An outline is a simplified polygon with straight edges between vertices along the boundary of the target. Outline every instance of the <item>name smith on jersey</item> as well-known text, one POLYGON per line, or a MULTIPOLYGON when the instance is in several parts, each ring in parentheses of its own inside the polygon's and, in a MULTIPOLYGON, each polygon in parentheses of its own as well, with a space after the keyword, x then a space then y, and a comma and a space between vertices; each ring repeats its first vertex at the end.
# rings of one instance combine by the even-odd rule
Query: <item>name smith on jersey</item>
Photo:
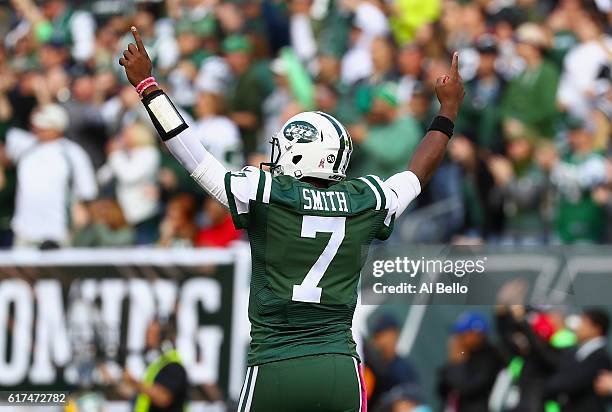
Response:
POLYGON ((305 210, 335 212, 349 212, 347 198, 345 192, 333 191, 324 191, 308 188, 302 188, 302 203, 304 211, 305 210))

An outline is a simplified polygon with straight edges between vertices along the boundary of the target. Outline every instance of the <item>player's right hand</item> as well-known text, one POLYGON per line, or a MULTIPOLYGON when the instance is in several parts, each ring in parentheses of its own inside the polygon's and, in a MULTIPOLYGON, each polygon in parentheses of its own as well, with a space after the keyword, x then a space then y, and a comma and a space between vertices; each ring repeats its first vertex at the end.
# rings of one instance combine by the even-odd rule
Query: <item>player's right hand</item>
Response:
POLYGON ((435 88, 436 94, 441 105, 440 114, 449 117, 453 121, 456 117, 465 95, 463 81, 459 73, 458 66, 458 54, 456 51, 453 55, 450 73, 442 76, 437 79, 435 88))
POLYGON ((147 53, 139 33, 137 29, 132 25, 131 30, 136 44, 130 43, 127 48, 123 53, 123 57, 119 60, 119 64, 124 67, 127 77, 131 84, 135 87, 143 80, 151 76, 152 72, 152 63, 147 53))

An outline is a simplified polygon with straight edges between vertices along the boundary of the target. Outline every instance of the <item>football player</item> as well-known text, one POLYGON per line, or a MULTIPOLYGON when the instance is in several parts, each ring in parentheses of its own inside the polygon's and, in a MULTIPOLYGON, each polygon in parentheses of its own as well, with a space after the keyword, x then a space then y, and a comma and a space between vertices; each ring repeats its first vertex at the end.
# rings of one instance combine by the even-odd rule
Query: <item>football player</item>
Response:
POLYGON ((464 93, 458 69, 458 54, 453 55, 450 73, 437 79, 436 92, 441 105, 440 111, 415 153, 407 171, 396 174, 385 181, 373 175, 347 180, 345 174, 353 148, 349 133, 339 121, 324 112, 304 112, 292 117, 272 139, 273 149, 269 169, 246 167, 240 172, 230 172, 201 145, 166 94, 160 89, 152 76, 152 65, 136 28, 132 27, 135 44, 129 44, 120 61, 130 82, 135 86, 164 144, 205 191, 229 209, 236 227, 247 230, 251 244, 252 266, 249 306, 251 337, 247 374, 239 402, 239 412, 365 411, 365 391, 358 355, 351 331, 352 318, 357 302, 359 276, 367 248, 374 239, 389 238, 395 220, 419 194, 443 158, 464 93))

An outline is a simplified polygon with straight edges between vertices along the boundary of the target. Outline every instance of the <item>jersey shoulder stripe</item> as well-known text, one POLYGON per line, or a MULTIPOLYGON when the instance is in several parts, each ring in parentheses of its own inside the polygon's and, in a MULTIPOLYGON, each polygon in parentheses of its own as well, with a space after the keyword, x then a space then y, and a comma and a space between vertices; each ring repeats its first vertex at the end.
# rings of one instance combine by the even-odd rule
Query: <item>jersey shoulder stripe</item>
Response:
POLYGON ((366 175, 368 176, 363 176, 370 181, 379 193, 381 198, 381 209, 387 209, 388 207, 388 203, 387 194, 385 190, 383 189, 384 185, 384 184, 381 179, 377 176, 373 175, 366 175))
POLYGON ((376 210, 379 210, 381 205, 381 201, 380 194, 375 187, 369 180, 364 177, 357 178, 367 184, 367 185, 373 193, 375 197, 376 201, 376 207, 375 205, 376 210))
POLYGON ((378 186, 382 191, 384 195, 385 199, 385 209, 390 209, 391 207, 392 200, 393 196, 397 197, 397 195, 379 176, 372 175, 368 176, 371 177, 378 185, 378 186))
POLYGON ((365 182, 373 192, 376 199, 376 210, 387 209, 388 207, 388 201, 386 192, 382 188, 383 185, 381 180, 377 176, 367 175, 369 176, 364 176, 359 179, 365 182))
POLYGON ((260 171, 264 178, 264 181, 261 201, 265 204, 269 204, 270 200, 272 181, 272 177, 271 173, 266 171, 260 170, 260 171))
POLYGON ((228 200, 230 210, 234 224, 237 229, 245 229, 248 225, 248 218, 251 202, 269 203, 272 179, 270 173, 248 165, 239 172, 228 172, 225 176, 225 188, 228 200))

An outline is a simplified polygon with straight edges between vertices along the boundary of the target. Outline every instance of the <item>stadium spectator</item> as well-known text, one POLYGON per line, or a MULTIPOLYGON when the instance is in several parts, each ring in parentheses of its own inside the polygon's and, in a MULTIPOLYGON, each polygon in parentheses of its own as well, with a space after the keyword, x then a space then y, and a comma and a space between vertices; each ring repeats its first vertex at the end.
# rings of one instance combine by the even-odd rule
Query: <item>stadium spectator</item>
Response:
POLYGON ((387 82, 395 81, 397 77, 395 70, 394 60, 395 50, 390 41, 384 37, 378 37, 372 40, 370 48, 370 53, 372 64, 372 69, 370 74, 365 78, 359 81, 356 85, 358 95, 364 93, 366 100, 371 94, 371 90, 387 82))
POLYGON ((116 138, 110 141, 108 149, 109 153, 108 162, 99 170, 98 175, 101 184, 106 184, 115 178, 117 198, 127 221, 136 228, 136 244, 140 245, 156 243, 157 235, 157 229, 159 209, 159 190, 157 186, 157 178, 160 162, 159 150, 156 146, 155 138, 149 128, 139 123, 135 123, 124 128, 121 134, 116 138))
POLYGON ((485 161, 478 152, 478 147, 467 136, 457 135, 449 146, 449 158, 460 166, 461 180, 460 195, 464 204, 462 225, 459 235, 455 237, 454 242, 458 244, 474 242, 478 243, 488 239, 494 239, 498 236, 501 229, 501 210, 499 202, 493 204, 495 187, 493 177, 490 172, 485 161))
POLYGON ((398 100, 404 109, 410 104, 414 91, 418 84, 424 78, 423 69, 424 61, 425 57, 424 52, 418 44, 412 43, 404 46, 400 49, 397 55, 397 64, 400 77, 398 84, 398 100))
POLYGON ((353 18, 351 24, 349 36, 349 46, 343 56, 341 66, 341 78, 343 83, 352 86, 360 80, 368 77, 371 73, 373 69, 373 65, 370 48, 374 38, 378 37, 387 36, 389 29, 389 25, 387 20, 382 11, 378 2, 362 1, 348 1, 343 4, 352 12, 353 18))
POLYGON ((244 163, 243 156, 242 143, 239 130, 235 123, 224 114, 224 101, 223 96, 215 92, 203 91, 198 93, 197 101, 194 108, 197 119, 193 129, 193 133, 198 136, 205 148, 225 165, 230 170, 239 170, 244 163))
POLYGON ((393 34, 397 42, 402 45, 414 39, 423 27, 437 19, 440 13, 442 1, 438 0, 400 0, 391 4, 391 12, 390 21, 393 34))
POLYGON ((193 246, 194 239, 197 229, 195 223, 196 205, 193 196, 186 194, 179 194, 169 200, 165 215, 162 220, 159 226, 159 238, 158 245, 162 247, 188 247, 193 246))
POLYGON ((588 117, 593 107, 594 98, 604 90, 609 83, 611 66, 610 55, 612 51, 612 37, 605 33, 602 18, 596 14, 580 10, 571 17, 572 25, 579 42, 565 57, 563 74, 560 83, 557 97, 560 105, 573 116, 584 118, 588 117))
POLYGON ((320 83, 327 85, 329 87, 335 88, 338 93, 347 92, 349 91, 349 87, 345 84, 343 82, 340 76, 341 70, 341 62, 337 55, 335 55, 332 51, 324 50, 319 53, 317 62, 318 70, 316 80, 320 83))
POLYGON ((142 380, 136 379, 126 368, 123 375, 123 384, 132 390, 135 396, 134 411, 146 411, 169 412, 183 411, 189 399, 189 381, 186 369, 182 364, 180 355, 174 347, 174 343, 176 339, 176 320, 172 317, 167 320, 153 319, 146 328, 146 350, 160 355, 149 364, 142 380))
POLYGON ((226 247, 236 240, 240 238, 241 232, 235 229, 229 212, 220 204, 215 200, 211 198, 207 198, 204 203, 204 211, 205 225, 197 232, 193 246, 200 247, 226 247))
POLYGON ((91 58, 94 52, 95 30, 96 25, 92 15, 86 11, 73 9, 67 0, 42 0, 40 9, 32 0, 11 0, 12 5, 27 21, 32 28, 37 41, 43 44, 50 43, 65 45, 69 47, 73 59, 79 62, 84 62, 91 58))
POLYGON ((534 161, 535 143, 528 138, 518 136, 509 140, 506 145, 506 152, 508 157, 500 156, 493 156, 488 161, 488 168, 494 180, 496 188, 493 195, 501 197, 497 202, 501 203, 505 219, 505 223, 502 236, 502 242, 510 244, 543 244, 546 240, 546 231, 547 225, 544 216, 543 206, 544 202, 546 179, 545 175, 534 161))
POLYGON ((458 132, 473 137, 479 146, 499 152, 502 146, 501 139, 499 104, 505 90, 506 82, 498 72, 496 66, 498 52, 496 39, 491 35, 480 36, 476 43, 476 48, 478 52, 478 65, 474 77, 466 82, 466 96, 459 115, 456 127, 458 132))
POLYGON ((425 403, 422 389, 419 385, 413 384, 400 384, 388 391, 382 399, 382 408, 377 410, 381 412, 429 412, 433 410, 425 403))
MULTIPOLYGON (((513 375, 513 383, 520 398, 514 402, 512 410, 521 411, 536 411, 543 410, 545 404, 544 385, 557 368, 560 360, 567 352, 572 350, 573 338, 558 347, 553 346, 553 336, 559 331, 563 330, 563 314, 550 310, 533 311, 529 313, 523 305, 519 304, 525 297, 505 296, 505 303, 503 298, 498 297, 499 306, 496 311, 496 322, 497 330, 500 340, 500 350, 513 375)), ((503 288, 507 295, 513 286, 518 286, 519 294, 524 295, 526 286, 513 282, 503 288)), ((501 297, 504 292, 500 292, 501 297)))
POLYGON ((510 81, 501 102, 501 114, 506 137, 523 134, 527 134, 535 138, 544 138, 551 139, 554 135, 554 126, 557 115, 556 99, 559 77, 556 67, 544 59, 544 52, 549 46, 549 40, 546 30, 534 23, 525 23, 517 29, 516 34, 518 43, 517 48, 518 55, 526 61, 526 67, 523 72, 510 81))
POLYGON ((87 154, 79 146, 63 137, 69 121, 66 111, 58 105, 50 104, 36 108, 31 119, 32 133, 21 129, 11 129, 7 132, 6 155, 17 167, 17 189, 15 211, 12 223, 16 247, 38 247, 44 244, 59 246, 68 245, 70 241, 69 212, 74 200, 87 202, 95 199, 97 195, 97 187, 92 166, 87 154))
POLYGON ((355 159, 357 166, 350 172, 354 175, 362 175, 365 170, 384 179, 405 169, 419 141, 422 132, 416 120, 408 115, 404 115, 399 112, 399 105, 396 94, 396 85, 392 83, 384 83, 375 88, 372 93, 372 99, 368 114, 368 125, 365 129, 353 134, 353 141, 358 147, 361 156, 355 159))
POLYGON ((605 160, 601 154, 594 150, 593 130, 591 126, 581 119, 573 119, 568 136, 569 151, 566 155, 559 159, 553 148, 539 155, 539 161, 542 168, 550 173, 550 179, 556 190, 556 203, 555 232, 557 237, 564 243, 574 243, 578 242, 595 243, 601 240, 605 232, 605 213, 603 208, 594 201, 592 193, 594 189, 606 182, 606 171, 605 160))
POLYGON ((606 311, 599 309, 587 309, 581 314, 579 326, 576 331, 579 345, 573 356, 564 357, 560 363, 557 372, 547 380, 544 388, 546 396, 559 402, 562 412, 579 411, 606 411, 605 399, 597 394, 594 387, 597 378, 601 371, 612 369, 612 362, 607 351, 607 335, 609 328, 609 317, 606 311))
POLYGON ((297 0, 291 2, 290 7, 289 31, 291 44, 300 60, 307 63, 311 63, 316 58, 317 50, 317 42, 313 31, 312 22, 310 11, 311 2, 307 0, 297 0))
POLYGON ((107 133, 111 136, 118 134, 123 127, 141 119, 142 111, 139 96, 130 85, 119 87, 116 95, 112 95, 102 104, 100 109, 106 125, 107 133))
POLYGON ((489 394, 498 372, 501 368, 501 359, 497 351, 487 339, 488 325, 486 319, 478 312, 465 312, 459 316, 453 327, 453 334, 449 339, 447 363, 441 368, 438 390, 445 406, 445 410, 460 412, 473 411, 488 411, 488 404, 489 394))
POLYGON ((274 76, 275 88, 262 104, 262 111, 263 121, 262 130, 258 138, 257 149, 264 153, 268 152, 268 144, 272 136, 282 127, 283 123, 281 120, 284 108, 294 101, 293 95, 288 78, 288 70, 287 63, 280 57, 272 61, 270 65, 270 69, 274 76))
MULTIPOLYGON (((73 242, 73 247, 104 247, 111 248, 132 246, 135 242, 135 234, 134 230, 127 222, 118 203, 114 200, 110 199, 100 199, 90 203, 88 208, 82 208, 81 227, 76 230, 74 235, 73 242)), ((78 219, 75 218, 75 226, 78 219)))
POLYGON ((262 121, 261 117, 262 104, 268 94, 264 87, 252 62, 252 45, 247 37, 235 34, 225 39, 223 43, 223 51, 225 55, 225 60, 231 71, 232 78, 229 88, 229 95, 227 101, 229 116, 240 128, 245 152, 250 153, 256 149, 257 139, 257 131, 262 121))
POLYGON ((390 314, 382 314, 375 322, 372 332, 372 337, 366 348, 365 360, 366 368, 366 376, 370 376, 368 391, 368 407, 375 409, 384 405, 384 399, 394 387, 407 385, 420 388, 417 373, 409 362, 397 354, 397 346, 400 330, 400 326, 396 318, 390 314))
POLYGON ((95 78, 87 73, 74 78, 72 85, 71 98, 64 105, 68 113, 70 121, 66 133, 66 137, 78 144, 87 152, 95 168, 99 168, 105 161, 106 127, 102 114, 97 104, 100 99, 98 86, 95 78))

